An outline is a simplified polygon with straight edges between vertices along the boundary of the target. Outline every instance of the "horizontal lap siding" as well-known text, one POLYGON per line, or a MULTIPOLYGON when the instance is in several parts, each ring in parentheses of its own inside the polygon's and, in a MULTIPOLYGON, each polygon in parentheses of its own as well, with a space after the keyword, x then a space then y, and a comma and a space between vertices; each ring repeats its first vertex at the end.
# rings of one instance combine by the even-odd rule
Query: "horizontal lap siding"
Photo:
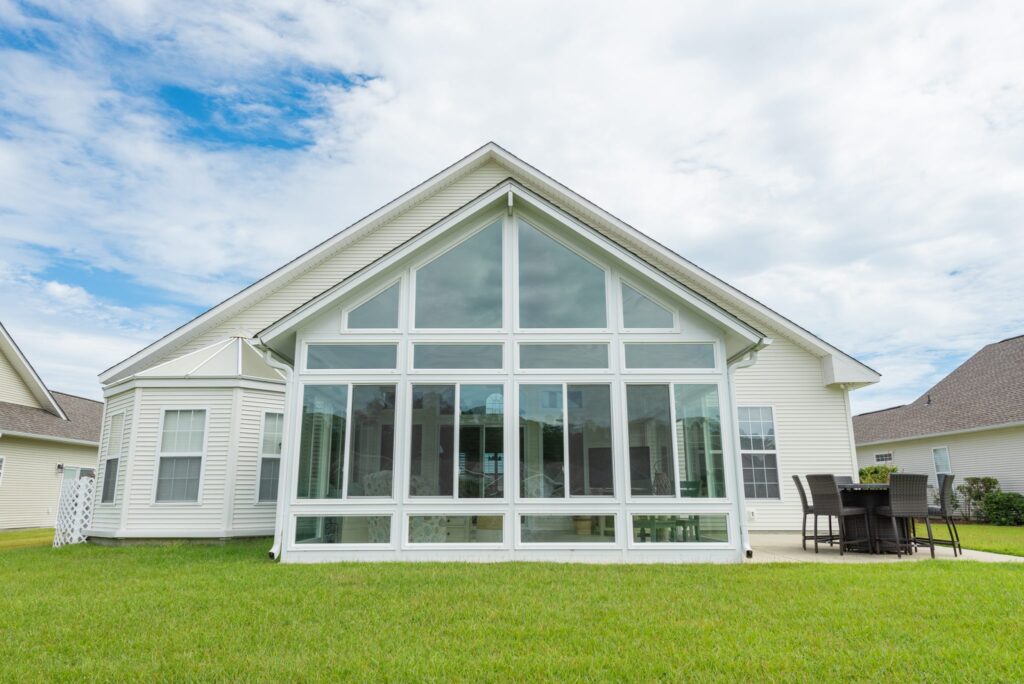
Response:
POLYGON ((759 353, 757 363, 749 369, 741 369, 736 372, 737 404, 741 406, 767 405, 774 406, 781 499, 777 500, 747 499, 747 509, 756 511, 756 519, 748 520, 750 529, 766 530, 799 529, 801 521, 801 504, 792 479, 792 474, 825 473, 851 475, 853 467, 853 449, 850 439, 847 409, 843 390, 824 386, 821 359, 784 340, 777 338, 773 344, 759 353))
POLYGON ((5 355, 0 351, 0 402, 4 402, 33 407, 40 408, 39 402, 31 392, 25 382, 13 367, 5 355))
POLYGON ((65 444, 27 438, 5 436, 0 438, 0 458, 4 459, 3 474, 0 483, 0 529, 28 527, 54 527, 63 474, 57 472, 57 464, 92 468, 96 466, 97 454, 96 447, 65 444))
POLYGON ((355 243, 308 269, 245 310, 227 318, 158 360, 153 360, 152 365, 197 350, 242 330, 254 334, 342 280, 375 261, 508 177, 508 172, 496 164, 489 163, 451 184, 394 219, 369 233, 355 243))
POLYGON ((224 530, 224 499, 228 446, 231 439, 233 392, 230 388, 203 389, 199 388, 145 388, 141 391, 141 402, 133 433, 135 453, 128 502, 127 531, 159 530, 188 536, 190 531, 224 530), (207 430, 205 435, 206 451, 202 467, 200 503, 154 503, 156 463, 160 434, 161 414, 164 409, 201 409, 208 410, 207 430))
POLYGON ((274 504, 257 504, 258 484, 263 417, 266 412, 284 413, 284 394, 247 390, 243 393, 237 455, 235 500, 233 530, 237 532, 268 530, 274 528, 276 507, 274 504))
POLYGON ((97 485, 93 518, 90 529, 114 532, 119 528, 127 475, 129 446, 132 438, 132 412, 135 395, 134 391, 129 391, 107 399, 103 423, 97 472, 97 485), (109 444, 111 416, 122 411, 124 412, 124 436, 118 467, 119 473, 113 503, 101 503, 103 485, 106 476, 105 467, 109 444))
POLYGON ((932 448, 948 447, 951 467, 956 477, 954 485, 962 484, 965 477, 996 477, 1003 490, 1024 493, 1024 426, 892 443, 858 448, 858 460, 861 467, 875 465, 874 454, 888 452, 893 452, 893 462, 887 465, 895 465, 901 472, 924 473, 929 475, 929 484, 936 485, 932 448))

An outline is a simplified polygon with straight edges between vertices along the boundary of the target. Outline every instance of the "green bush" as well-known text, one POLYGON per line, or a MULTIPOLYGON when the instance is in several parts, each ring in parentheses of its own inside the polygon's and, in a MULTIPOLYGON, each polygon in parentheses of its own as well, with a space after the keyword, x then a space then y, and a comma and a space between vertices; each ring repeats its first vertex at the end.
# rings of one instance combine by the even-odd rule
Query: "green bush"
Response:
POLYGON ((994 491, 989 493, 983 498, 981 506, 985 519, 993 525, 1008 526, 1015 526, 1024 525, 1024 495, 1013 492, 994 491))
POLYGON ((968 519, 976 517, 980 514, 983 515, 983 500, 990 493, 1000 491, 998 479, 991 477, 967 477, 962 484, 955 488, 963 498, 963 513, 968 519))
POLYGON ((889 482, 889 475, 898 471, 897 466, 876 465, 861 468, 859 471, 859 478, 861 483, 877 483, 884 484, 889 482))

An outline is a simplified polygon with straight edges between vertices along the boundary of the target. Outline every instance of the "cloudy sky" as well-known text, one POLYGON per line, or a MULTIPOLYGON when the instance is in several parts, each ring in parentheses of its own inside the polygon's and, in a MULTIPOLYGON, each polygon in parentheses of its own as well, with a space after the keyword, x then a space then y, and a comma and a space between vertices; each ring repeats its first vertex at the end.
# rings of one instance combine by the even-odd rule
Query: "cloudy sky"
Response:
POLYGON ((881 385, 854 393, 855 411, 909 402, 981 345, 1024 332, 1024 6, 1015 2, 663 3, 458 3, 258 2, 16 2, 0 0, 0 317, 52 388, 98 397, 96 374, 491 139, 885 374, 881 385))

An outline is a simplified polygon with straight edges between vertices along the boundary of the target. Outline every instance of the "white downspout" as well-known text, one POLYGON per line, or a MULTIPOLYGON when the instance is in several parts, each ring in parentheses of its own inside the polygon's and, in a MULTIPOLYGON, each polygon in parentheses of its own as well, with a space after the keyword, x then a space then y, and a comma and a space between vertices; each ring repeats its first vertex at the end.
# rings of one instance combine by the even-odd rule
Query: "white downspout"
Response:
POLYGON ((282 428, 282 457, 279 472, 279 482, 276 512, 276 522, 273 543, 268 555, 273 560, 278 560, 281 554, 282 538, 287 512, 287 498, 291 490, 289 476, 292 470, 290 465, 292 455, 290 450, 291 440, 290 436, 294 419, 294 411, 290 409, 293 374, 293 367, 275 360, 270 350, 265 349, 263 357, 265 362, 270 366, 283 372, 286 377, 286 385, 284 415, 284 422, 282 428))
POLYGON ((736 491, 739 515, 739 527, 745 558, 753 558, 753 550, 749 540, 749 532, 747 526, 747 516, 744 490, 742 461, 739 437, 738 418, 738 410, 735 389, 735 371, 742 368, 747 368, 754 365, 757 360, 758 351, 764 345, 757 345, 749 351, 746 355, 740 356, 738 360, 729 362, 727 368, 729 384, 732 430, 731 438, 734 446, 734 476, 735 480, 734 489, 736 491))

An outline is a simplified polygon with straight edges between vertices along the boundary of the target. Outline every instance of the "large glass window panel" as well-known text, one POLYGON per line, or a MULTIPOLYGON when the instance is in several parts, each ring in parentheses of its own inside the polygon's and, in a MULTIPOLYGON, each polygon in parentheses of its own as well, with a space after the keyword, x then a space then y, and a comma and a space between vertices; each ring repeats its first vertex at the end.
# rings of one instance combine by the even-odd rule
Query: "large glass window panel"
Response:
POLYGON ((947 447, 938 447, 932 449, 933 453, 933 458, 936 474, 950 474, 952 470, 950 462, 949 452, 947 447))
POLYGON ((521 385, 519 389, 519 448, 520 496, 530 498, 562 498, 565 494, 563 412, 563 389, 561 384, 541 385, 521 385))
POLYGON ((713 384, 678 384, 674 386, 677 450, 679 460, 680 495, 684 497, 725 497, 724 459, 723 455, 718 386, 713 384))
POLYGON ((503 517, 499 515, 468 516, 464 515, 448 516, 420 516, 409 516, 409 525, 408 542, 413 543, 436 544, 446 543, 451 544, 474 543, 501 543, 503 539, 503 517))
POLYGON ((679 515, 672 514, 660 515, 644 515, 632 515, 633 542, 638 543, 728 543, 727 515, 721 514, 679 515))
POLYGON ((502 385, 461 385, 459 392, 460 413, 459 428, 458 497, 463 498, 500 498, 504 496, 504 389, 502 385))
POLYGON ((605 328, 607 321, 604 271, 566 247, 520 219, 518 223, 519 243, 519 325, 523 328, 605 328))
POLYGON ((713 344, 707 343, 625 343, 625 366, 630 369, 643 368, 682 368, 711 369, 715 368, 714 348, 713 344))
POLYGON ((627 385, 627 417, 629 436, 629 456, 631 491, 633 495, 650 495, 675 496, 674 482, 675 478, 671 438, 669 386, 665 385, 627 385))
POLYGON ((390 542, 391 517, 386 515, 363 516, 359 515, 347 515, 343 516, 297 516, 295 540, 297 544, 384 544, 390 542))
POLYGON ((329 369, 394 369, 397 365, 397 345, 393 344, 312 344, 308 346, 307 367, 312 370, 329 369))
POLYGON ((430 344, 416 343, 414 347, 414 368, 419 369, 501 369, 503 365, 503 347, 499 344, 430 344))
POLYGON ((611 405, 609 385, 567 385, 568 444, 569 452, 570 496, 610 496, 614 494, 612 456, 611 405))
POLYGON ((282 413, 265 413, 263 431, 261 442, 261 455, 280 455, 282 451, 283 427, 283 419, 284 417, 282 413))
POLYGON ((672 328, 674 324, 672 313, 646 296, 636 290, 627 284, 622 283, 622 294, 623 320, 626 328, 648 328, 653 329, 672 328))
POLYGON ((347 497, 392 497, 394 451, 395 385, 355 385, 352 390, 352 414, 350 436, 350 458, 347 497))
POLYGON ((415 320, 416 328, 502 328, 502 221, 499 219, 416 271, 415 320))
POLYGON ((615 515, 522 515, 521 520, 521 542, 526 543, 613 543, 615 539, 615 515))
POLYGON ((348 327, 352 329, 398 329, 399 309, 400 283, 396 283, 386 289, 350 311, 347 318, 348 327))
POLYGON ((194 502, 198 500, 198 494, 202 461, 201 457, 170 457, 164 456, 160 457, 156 498, 156 502, 194 502))
POLYGON ((521 344, 519 348, 520 360, 520 367, 524 369, 597 368, 603 369, 608 367, 608 345, 603 343, 585 344, 521 344))
POLYGON ((412 389, 412 424, 410 446, 410 496, 451 496, 453 492, 455 435, 455 385, 414 385, 412 389))
POLYGON ((305 385, 304 390, 299 455, 299 467, 296 495, 299 499, 343 498, 343 474, 347 429, 348 385, 305 385))
POLYGON ((201 454, 203 450, 206 411, 202 409, 172 410, 165 411, 161 441, 161 452, 179 454, 201 454))

